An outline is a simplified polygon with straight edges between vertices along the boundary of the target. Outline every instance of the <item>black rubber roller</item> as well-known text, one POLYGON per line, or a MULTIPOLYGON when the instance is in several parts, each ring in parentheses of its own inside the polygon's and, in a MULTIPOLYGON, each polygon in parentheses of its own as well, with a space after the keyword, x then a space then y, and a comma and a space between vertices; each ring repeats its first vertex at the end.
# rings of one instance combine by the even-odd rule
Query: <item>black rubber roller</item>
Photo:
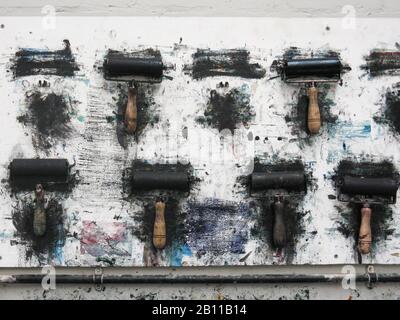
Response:
POLYGON ((303 171, 282 171, 280 172, 256 172, 252 173, 251 178, 251 186, 252 190, 278 189, 283 189, 297 191, 301 191, 306 189, 305 176, 303 171))
POLYGON ((148 190, 159 189, 170 190, 189 191, 189 175, 185 172, 178 172, 156 171, 134 171, 132 177, 132 188, 136 190, 148 190))
POLYGON ((326 77, 330 78, 339 77, 343 67, 342 66, 341 61, 337 58, 315 58, 313 59, 300 59, 286 60, 284 67, 284 73, 287 78, 293 78, 305 76, 326 77))
POLYGON ((397 192, 398 186, 397 180, 390 178, 365 178, 361 177, 343 176, 341 183, 341 192, 346 194, 361 195, 374 196, 374 195, 378 196, 395 197, 397 192))
POLYGON ((23 184, 23 185, 31 183, 37 184, 42 183, 67 183, 69 172, 69 165, 68 160, 64 159, 14 159, 10 164, 9 168, 10 172, 10 181, 14 184, 23 184))
POLYGON ((163 63, 161 58, 140 58, 118 57, 112 57, 112 56, 105 59, 103 67, 108 78, 129 77, 129 76, 136 77, 134 76, 153 78, 157 79, 162 77, 163 73, 163 63))

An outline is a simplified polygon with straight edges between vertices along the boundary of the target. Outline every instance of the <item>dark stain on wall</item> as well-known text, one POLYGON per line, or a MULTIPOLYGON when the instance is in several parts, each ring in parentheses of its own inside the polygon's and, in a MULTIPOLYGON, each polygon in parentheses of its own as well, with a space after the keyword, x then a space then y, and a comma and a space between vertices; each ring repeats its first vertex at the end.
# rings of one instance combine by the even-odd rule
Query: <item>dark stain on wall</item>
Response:
MULTIPOLYGON (((378 49, 374 49, 370 51, 369 55, 364 57, 366 63, 360 67, 364 70, 372 77, 384 75, 398 75, 400 72, 400 51, 393 51, 378 49)), ((396 44, 397 49, 400 49, 400 45, 396 44)))
POLYGON ((396 134, 400 134, 400 83, 398 83, 392 87, 394 88, 388 90, 384 96, 384 102, 381 111, 374 115, 374 121, 381 124, 385 124, 389 126, 392 131, 396 134))
MULTIPOLYGON (((357 177, 386 178, 398 179, 398 174, 392 162, 386 160, 379 162, 373 162, 362 159, 355 161, 345 159, 341 161, 336 169, 332 178, 336 188, 340 179, 345 175, 349 175, 357 177)), ((392 210, 388 205, 382 204, 371 204, 372 214, 371 218, 372 246, 372 253, 377 250, 377 242, 381 240, 385 240, 388 236, 392 235, 395 229, 392 225, 393 221, 393 214, 392 210)), ((336 207, 340 214, 340 218, 337 222, 339 231, 346 237, 352 236, 355 241, 355 250, 358 242, 359 230, 361 222, 361 212, 362 204, 356 203, 347 203, 346 207, 336 207)))
POLYGON ((33 129, 32 136, 34 145, 40 149, 44 150, 49 149, 56 143, 60 141, 65 141, 70 135, 72 131, 72 128, 70 124, 71 116, 74 110, 73 103, 68 97, 51 92, 49 93, 43 93, 39 91, 35 91, 26 93, 26 109, 24 113, 16 118, 21 123, 33 129))
MULTIPOLYGON (((272 248, 276 250, 273 240, 274 213, 273 208, 273 197, 276 191, 271 190, 260 192, 248 192, 252 200, 251 205, 255 210, 256 214, 256 222, 251 231, 253 238, 259 238, 266 242, 272 248)), ((305 192, 291 192, 283 198, 286 210, 284 219, 287 233, 287 245, 285 249, 285 255, 286 263, 291 263, 295 254, 295 248, 296 240, 305 233, 303 218, 308 212, 299 212, 298 207, 304 199, 305 192)), ((306 183, 308 189, 312 188, 313 180, 310 173, 306 173, 304 165, 300 160, 286 161, 288 160, 280 160, 269 163, 262 163, 260 159, 255 159, 254 168, 254 172, 298 171, 304 171, 306 176, 306 183)))
POLYGON ((234 254, 244 254, 249 235, 247 224, 252 213, 248 204, 244 202, 239 203, 235 202, 209 198, 202 201, 190 201, 187 205, 187 219, 186 223, 187 227, 188 242, 191 248, 196 251, 197 258, 207 253, 211 253, 217 255, 223 254, 228 252, 234 254))
POLYGON ((64 40, 64 49, 54 51, 39 49, 23 48, 16 52, 15 56, 11 61, 12 65, 10 69, 13 73, 15 78, 33 75, 53 75, 67 77, 75 76, 76 71, 79 71, 79 68, 72 53, 69 40, 64 40))
POLYGON ((265 70, 259 63, 250 63, 250 54, 247 50, 241 49, 228 49, 220 50, 198 49, 196 53, 193 54, 193 66, 185 66, 185 71, 191 71, 191 74, 194 79, 199 79, 216 76, 232 76, 257 79, 262 78, 265 74, 265 70))
POLYGON ((196 121, 201 124, 206 124, 221 131, 227 129, 233 133, 234 129, 236 129, 240 123, 246 126, 254 118, 255 114, 253 108, 250 104, 250 95, 239 88, 234 88, 226 93, 221 93, 217 90, 211 90, 209 99, 204 115, 197 118, 196 121))
POLYGON ((19 200, 17 207, 12 211, 12 220, 16 230, 16 234, 20 239, 20 243, 25 244, 26 252, 26 259, 29 260, 34 256, 39 260, 41 264, 46 264, 55 256, 57 248, 64 246, 67 232, 64 227, 64 218, 62 205, 55 199, 49 199, 48 202, 46 212, 46 233, 42 236, 36 236, 33 231, 34 204, 32 199, 19 200), (45 255, 47 255, 47 260, 45 260, 45 255))

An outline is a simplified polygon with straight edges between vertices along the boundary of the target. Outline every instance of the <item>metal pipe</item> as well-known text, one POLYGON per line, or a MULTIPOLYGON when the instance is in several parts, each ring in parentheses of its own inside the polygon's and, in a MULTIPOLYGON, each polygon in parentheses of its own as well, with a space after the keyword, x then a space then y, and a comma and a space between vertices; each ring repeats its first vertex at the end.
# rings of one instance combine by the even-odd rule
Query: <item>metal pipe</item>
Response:
MULTIPOLYGON (((156 284, 241 284, 264 283, 339 283, 349 275, 344 274, 312 274, 308 275, 304 274, 285 274, 243 275, 233 276, 189 275, 135 275, 123 274, 121 275, 56 275, 55 283, 62 284, 156 284)), ((17 274, 19 275, 0 276, 0 283, 5 284, 41 284, 44 275, 40 274, 17 274)), ((380 282, 384 283, 395 282, 400 282, 400 274, 396 273, 389 273, 375 274, 372 280, 370 274, 366 273, 355 277, 356 282, 380 282)))

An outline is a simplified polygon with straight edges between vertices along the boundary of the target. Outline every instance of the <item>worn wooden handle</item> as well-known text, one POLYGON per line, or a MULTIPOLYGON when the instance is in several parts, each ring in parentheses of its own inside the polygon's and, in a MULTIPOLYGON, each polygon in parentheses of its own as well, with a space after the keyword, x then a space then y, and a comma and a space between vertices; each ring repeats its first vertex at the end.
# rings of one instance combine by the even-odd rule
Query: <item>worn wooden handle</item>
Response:
POLYGON ((160 249, 160 250, 164 248, 166 244, 166 234, 165 213, 165 203, 161 201, 157 201, 155 205, 155 217, 153 235, 153 244, 155 248, 160 249))
POLYGON ((36 188, 35 193, 36 200, 35 198, 35 205, 33 217, 33 231, 36 236, 42 236, 45 234, 46 230, 46 217, 45 206, 44 191, 42 186, 37 184, 36 188))
POLYGON ((135 133, 137 126, 137 89, 133 87, 129 87, 128 90, 128 100, 125 112, 125 119, 124 119, 126 130, 129 134, 131 134, 135 133))
POLYGON ((321 125, 321 120, 320 111, 318 103, 318 89, 314 86, 313 86, 308 89, 309 102, 308 111, 308 127, 309 131, 311 134, 315 134, 319 132, 321 125))
POLYGON ((363 207, 361 210, 361 224, 359 233, 358 248, 360 253, 362 254, 366 254, 370 253, 371 249, 372 236, 371 227, 371 216, 372 212, 371 208, 367 207, 363 207))
POLYGON ((286 246, 287 242, 287 237, 285 224, 284 217, 284 203, 278 200, 276 202, 275 200, 273 207, 275 216, 273 228, 273 237, 274 245, 278 248, 283 248, 286 246))

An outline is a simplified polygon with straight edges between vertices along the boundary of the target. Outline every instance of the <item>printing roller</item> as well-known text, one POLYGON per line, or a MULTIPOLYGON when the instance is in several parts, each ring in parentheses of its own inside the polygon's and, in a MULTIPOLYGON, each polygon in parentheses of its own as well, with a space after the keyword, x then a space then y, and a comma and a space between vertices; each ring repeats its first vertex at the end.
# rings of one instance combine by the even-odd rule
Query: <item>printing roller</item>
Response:
POLYGON ((383 197, 388 199, 391 203, 395 203, 398 186, 398 180, 391 178, 381 178, 357 177, 346 175, 340 180, 340 192, 352 196, 349 201, 356 202, 361 202, 363 206, 361 210, 361 223, 359 232, 358 249, 362 254, 366 254, 370 253, 372 240, 371 223, 371 219, 372 211, 370 207, 371 202, 377 202, 374 197, 383 197))
MULTIPOLYGON (((157 171, 134 170, 132 176, 132 190, 140 190, 147 191, 154 190, 162 192, 165 191, 170 190, 182 192, 189 191, 190 187, 189 173, 180 171, 179 172, 157 171)), ((155 218, 153 232, 153 244, 155 248, 161 250, 165 247, 166 243, 165 203, 161 198, 155 201, 155 218)))
POLYGON ((319 132, 321 125, 321 117, 318 102, 318 90, 315 84, 322 82, 340 82, 341 74, 344 68, 340 60, 335 57, 329 57, 325 58, 295 59, 282 60, 280 70, 283 80, 288 83, 305 83, 309 86, 308 91, 309 101, 307 123, 308 129, 311 134, 315 134, 319 132))
POLYGON ((43 236, 46 231, 46 218, 44 190, 45 186, 56 184, 64 184, 68 183, 70 165, 66 159, 13 159, 9 166, 10 176, 10 182, 13 187, 25 189, 26 188, 35 190, 35 201, 33 221, 33 231, 36 236, 43 236))
POLYGON ((276 171, 274 172, 253 172, 250 177, 250 187, 252 191, 271 190, 274 192, 273 210, 275 215, 273 229, 273 242, 277 248, 284 248, 287 244, 287 233, 284 219, 286 210, 283 198, 289 196, 289 192, 305 192, 306 188, 306 181, 304 171, 276 171))
POLYGON ((107 80, 118 81, 128 81, 128 101, 125 111, 124 122, 126 130, 129 134, 135 133, 137 126, 137 89, 136 84, 139 82, 150 82, 148 83, 160 82, 162 78, 164 66, 161 58, 153 57, 130 57, 124 56, 120 55, 109 55, 103 62, 104 75, 107 80))
POLYGON ((45 185, 47 184, 66 183, 69 175, 69 162, 65 159, 13 159, 9 166, 10 174, 10 182, 15 186, 21 186, 41 184, 45 185))

